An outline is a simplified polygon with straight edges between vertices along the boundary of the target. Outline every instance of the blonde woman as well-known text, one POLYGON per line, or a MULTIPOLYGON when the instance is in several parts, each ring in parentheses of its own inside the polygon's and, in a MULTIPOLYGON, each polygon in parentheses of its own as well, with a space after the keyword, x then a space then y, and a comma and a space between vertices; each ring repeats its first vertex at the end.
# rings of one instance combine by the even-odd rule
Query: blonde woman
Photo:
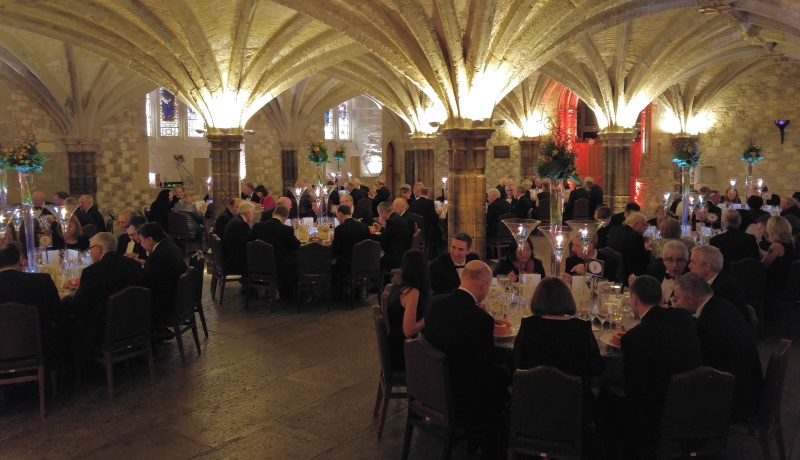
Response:
POLYGON ((190 233, 197 234, 198 228, 202 227, 203 219, 203 215, 198 211, 195 202, 196 193, 191 190, 185 190, 183 198, 173 206, 173 211, 179 211, 187 213, 190 216, 187 220, 190 233))
MULTIPOLYGON (((767 306, 777 308, 781 303, 787 284, 792 263, 796 258, 795 246, 790 223, 782 216, 772 216, 767 222, 767 233, 770 246, 762 258, 762 262, 766 265, 765 302, 767 306)), ((774 321, 776 312, 772 311, 770 316, 774 321)))

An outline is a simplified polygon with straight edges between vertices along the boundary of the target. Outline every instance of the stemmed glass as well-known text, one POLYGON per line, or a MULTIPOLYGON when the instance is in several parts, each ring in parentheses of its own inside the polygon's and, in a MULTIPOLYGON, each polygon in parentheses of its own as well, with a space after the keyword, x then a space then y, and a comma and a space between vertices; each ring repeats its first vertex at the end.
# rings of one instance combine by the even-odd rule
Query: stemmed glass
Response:
POLYGON ((78 207, 77 205, 45 205, 45 208, 56 218, 62 229, 63 232, 65 263, 66 261, 68 245, 66 236, 67 234, 67 229, 71 218, 78 207))
POLYGON ((296 199, 297 213, 297 223, 299 226, 300 220, 300 200, 305 189, 305 187, 297 187, 293 189, 293 193, 296 199))
MULTIPOLYGON (((515 218, 513 219, 503 219, 502 221, 508 228, 511 233, 514 237, 517 244, 517 260, 521 262, 524 243, 533 231, 541 222, 541 221, 533 219, 521 219, 515 218)), ((522 274, 520 268, 520 275, 522 274)))
POLYGON ((572 238, 579 237, 582 246, 585 260, 588 256, 588 247, 598 229, 602 227, 603 223, 604 222, 592 219, 587 220, 570 220, 566 222, 572 231, 572 238))
POLYGON ((15 211, 16 212, 15 208, 11 207, 0 206, 0 238, 6 237, 4 236, 9 226, 12 221, 15 211))
POLYGON ((560 225, 550 225, 546 226, 540 226, 539 229, 545 236, 552 247, 551 266, 550 276, 560 276, 561 272, 561 264, 563 259, 563 255, 570 241, 569 237, 570 233, 569 227, 560 225))

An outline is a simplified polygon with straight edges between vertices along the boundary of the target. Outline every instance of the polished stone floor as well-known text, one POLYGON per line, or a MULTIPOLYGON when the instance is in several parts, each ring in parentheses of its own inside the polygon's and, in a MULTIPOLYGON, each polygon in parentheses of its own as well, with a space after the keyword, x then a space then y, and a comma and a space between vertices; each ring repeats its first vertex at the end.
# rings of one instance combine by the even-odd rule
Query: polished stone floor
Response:
MULTIPOLYGON (((274 311, 246 312, 236 283, 229 284, 224 304, 211 300, 206 276, 205 308, 209 329, 209 339, 201 338, 202 354, 198 357, 186 335, 187 367, 182 369, 174 341, 162 347, 156 359, 157 379, 151 386, 143 362, 115 368, 117 391, 113 402, 107 398, 104 374, 100 368, 85 371, 81 388, 73 388, 71 380, 61 383, 58 397, 48 399, 48 418, 39 420, 35 385, 26 385, 7 391, 5 404, 0 407, 0 459, 80 458, 91 459, 178 459, 183 458, 270 459, 400 459, 405 417, 405 401, 392 401, 382 440, 376 438, 376 420, 372 417, 378 374, 375 336, 369 307, 376 297, 361 301, 351 311, 349 302, 320 305, 304 306, 301 312, 293 305, 276 302, 274 311)), ((800 459, 797 437, 800 426, 800 349, 793 347, 784 395, 784 431, 790 458, 800 459)), ((760 459, 759 445, 747 438, 730 436, 728 459, 760 459)), ((415 434, 410 458, 421 459, 441 458, 441 446, 430 436, 415 434)), ((760 343, 763 364, 777 341, 768 339, 760 343)), ((455 446, 453 459, 467 458, 461 446, 455 446)), ((544 254, 543 241, 537 241, 537 254, 544 254)))

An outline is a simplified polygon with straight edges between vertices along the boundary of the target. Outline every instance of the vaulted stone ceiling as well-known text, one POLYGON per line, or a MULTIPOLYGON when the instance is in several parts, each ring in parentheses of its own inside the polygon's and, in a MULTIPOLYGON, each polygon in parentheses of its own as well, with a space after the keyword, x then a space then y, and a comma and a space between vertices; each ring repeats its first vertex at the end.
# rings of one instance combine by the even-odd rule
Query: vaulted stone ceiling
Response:
MULTIPOLYGON (((197 108, 211 128, 239 127, 273 98, 312 75, 323 73, 370 95, 394 111, 417 132, 424 132, 434 121, 442 121, 449 127, 467 127, 490 116, 503 97, 525 98, 516 88, 538 69, 579 94, 609 125, 625 127, 634 112, 674 85, 686 85, 694 75, 730 64, 743 72, 760 66, 764 59, 800 59, 800 6, 796 0, 737 0, 730 9, 727 1, 699 0, 101 0, 0 0, 0 27, 15 30, 0 37, 0 46, 14 49, 13 37, 28 35, 26 45, 37 48, 37 34, 70 44, 73 51, 78 46, 121 68, 133 72, 170 89, 197 108)), ((8 60, 22 80, 38 74, 8 60)), ((43 67, 36 52, 22 65, 30 69, 43 67)), ((513 104, 510 100, 502 110, 509 112, 513 104)), ((531 114, 516 114, 520 122, 531 114)))

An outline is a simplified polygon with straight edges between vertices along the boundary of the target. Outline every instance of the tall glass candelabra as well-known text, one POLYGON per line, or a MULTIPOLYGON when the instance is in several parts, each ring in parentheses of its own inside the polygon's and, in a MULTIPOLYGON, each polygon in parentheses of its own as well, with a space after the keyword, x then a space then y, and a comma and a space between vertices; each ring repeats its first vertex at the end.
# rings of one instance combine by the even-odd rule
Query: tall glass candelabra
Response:
POLYGON ((571 238, 579 237, 583 250, 585 260, 588 256, 588 247, 598 229, 602 226, 603 222, 595 220, 569 220, 567 223, 572 232, 571 238))
POLYGON ((77 205, 46 205, 45 208, 53 214, 61 227, 64 241, 64 261, 67 262, 67 253, 68 245, 66 235, 69 222, 78 207, 77 205))
POLYGON ((293 193, 296 199, 297 215, 297 220, 296 224, 299 225, 300 221, 300 202, 303 192, 306 188, 296 187, 293 191, 293 193))
POLYGON ((545 236, 552 247, 551 262, 551 276, 560 276, 564 251, 568 246, 570 239, 570 228, 567 226, 552 224, 545 226, 540 226, 539 229, 545 236))
MULTIPOLYGON (((511 233, 514 237, 517 244, 517 260, 521 262, 523 249, 525 242, 533 230, 542 222, 534 219, 522 219, 515 218, 501 220, 508 228, 511 233)), ((520 264, 520 277, 517 279, 521 279, 522 271, 522 267, 520 264)))

